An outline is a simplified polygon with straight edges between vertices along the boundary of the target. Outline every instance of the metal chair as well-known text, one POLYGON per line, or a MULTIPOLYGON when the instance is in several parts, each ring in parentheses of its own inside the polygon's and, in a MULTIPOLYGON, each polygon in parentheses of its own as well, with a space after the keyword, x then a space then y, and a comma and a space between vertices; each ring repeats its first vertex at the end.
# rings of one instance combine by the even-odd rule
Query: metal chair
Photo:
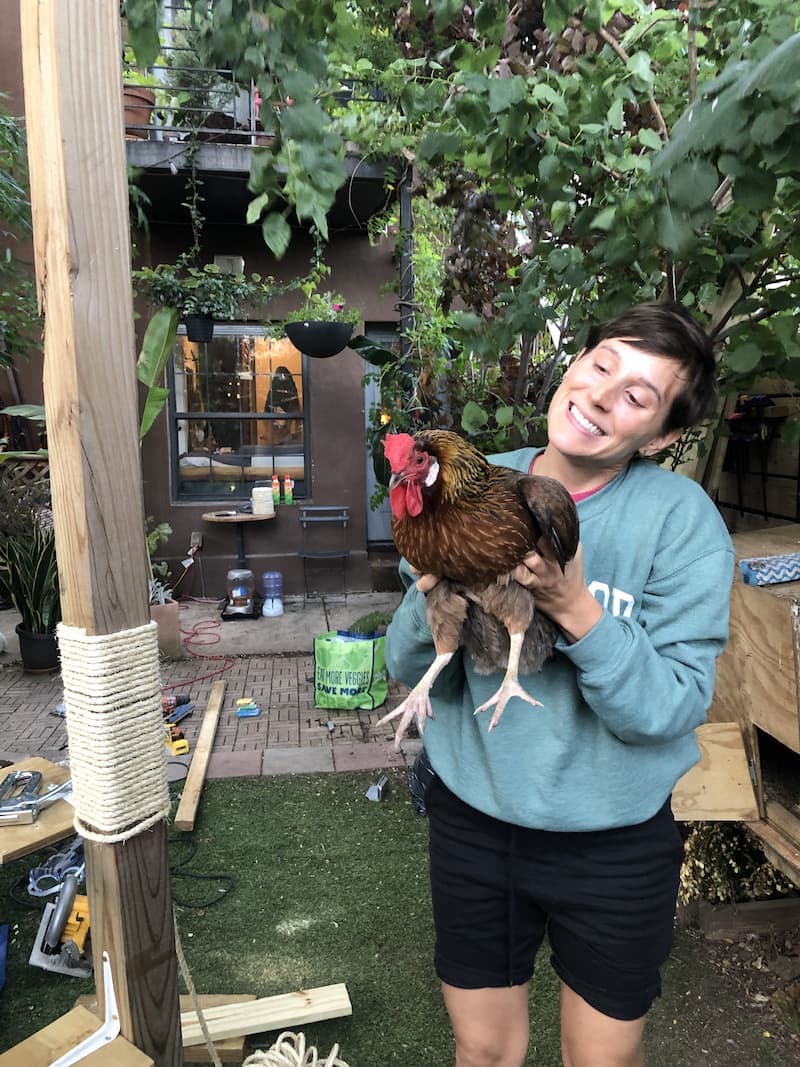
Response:
POLYGON ((302 536, 299 554, 303 561, 304 571, 305 599, 311 596, 309 585, 309 572, 329 573, 331 563, 338 561, 341 569, 342 583, 342 594, 346 598, 346 584, 347 564, 350 554, 350 550, 347 545, 347 530, 350 518, 350 506, 322 505, 300 505, 300 520, 302 536))

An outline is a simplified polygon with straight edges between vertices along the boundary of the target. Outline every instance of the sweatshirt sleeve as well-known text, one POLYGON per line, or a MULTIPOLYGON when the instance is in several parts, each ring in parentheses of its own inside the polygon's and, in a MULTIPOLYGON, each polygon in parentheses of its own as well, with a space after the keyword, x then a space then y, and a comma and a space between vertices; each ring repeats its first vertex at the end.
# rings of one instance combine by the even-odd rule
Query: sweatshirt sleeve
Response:
POLYGON ((572 645, 559 641, 558 648, 577 668, 578 685, 588 705, 620 740, 629 743, 657 743, 685 735, 704 721, 713 696, 716 662, 727 642, 731 585, 733 574, 733 550, 728 537, 714 536, 712 545, 700 554, 694 553, 688 561, 670 560, 668 550, 656 564, 645 588, 637 618, 616 617, 607 610, 589 633, 572 645))
POLYGON ((406 591, 403 599, 394 613, 386 635, 385 654, 387 669, 393 678, 411 687, 417 682, 431 663, 435 655, 432 633, 427 620, 425 597, 416 587, 416 576, 412 574, 406 559, 401 559, 399 573, 406 591))

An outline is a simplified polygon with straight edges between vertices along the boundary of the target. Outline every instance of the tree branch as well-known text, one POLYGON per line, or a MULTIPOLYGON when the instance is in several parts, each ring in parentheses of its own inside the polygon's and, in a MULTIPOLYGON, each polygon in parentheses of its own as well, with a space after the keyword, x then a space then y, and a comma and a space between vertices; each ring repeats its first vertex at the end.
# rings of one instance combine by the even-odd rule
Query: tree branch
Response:
MULTIPOLYGON (((669 139, 669 132, 659 106, 654 98, 651 98, 645 102, 655 120, 660 135, 665 142, 669 139)), ((630 58, 625 50, 619 42, 602 26, 598 34, 612 49, 623 62, 627 64, 630 58)))

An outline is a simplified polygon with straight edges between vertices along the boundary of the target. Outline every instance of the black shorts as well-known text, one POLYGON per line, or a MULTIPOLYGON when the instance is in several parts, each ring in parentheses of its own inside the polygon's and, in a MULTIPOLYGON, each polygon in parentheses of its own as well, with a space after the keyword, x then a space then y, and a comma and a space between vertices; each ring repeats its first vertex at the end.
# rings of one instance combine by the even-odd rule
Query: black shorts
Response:
POLYGON ((638 825, 595 832, 556 832, 532 830, 507 824, 470 808, 435 778, 425 796, 430 826, 430 870, 436 939, 435 966, 440 980, 455 987, 469 989, 523 984, 530 979, 536 954, 546 933, 552 950, 551 963, 562 981, 604 1015, 628 1021, 644 1016, 661 989, 659 969, 670 952, 683 846, 668 801, 654 817, 638 825))

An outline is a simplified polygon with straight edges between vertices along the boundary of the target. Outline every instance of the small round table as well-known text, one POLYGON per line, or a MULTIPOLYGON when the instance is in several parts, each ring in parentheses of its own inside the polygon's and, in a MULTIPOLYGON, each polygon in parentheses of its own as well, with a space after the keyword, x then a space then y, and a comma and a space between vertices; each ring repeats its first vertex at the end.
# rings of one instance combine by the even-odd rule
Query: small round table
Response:
POLYGON ((230 510, 222 510, 213 512, 207 512, 202 514, 203 521, 215 524, 235 524, 237 536, 238 563, 240 568, 246 568, 244 529, 246 524, 268 521, 275 518, 275 513, 269 514, 255 514, 230 510))

